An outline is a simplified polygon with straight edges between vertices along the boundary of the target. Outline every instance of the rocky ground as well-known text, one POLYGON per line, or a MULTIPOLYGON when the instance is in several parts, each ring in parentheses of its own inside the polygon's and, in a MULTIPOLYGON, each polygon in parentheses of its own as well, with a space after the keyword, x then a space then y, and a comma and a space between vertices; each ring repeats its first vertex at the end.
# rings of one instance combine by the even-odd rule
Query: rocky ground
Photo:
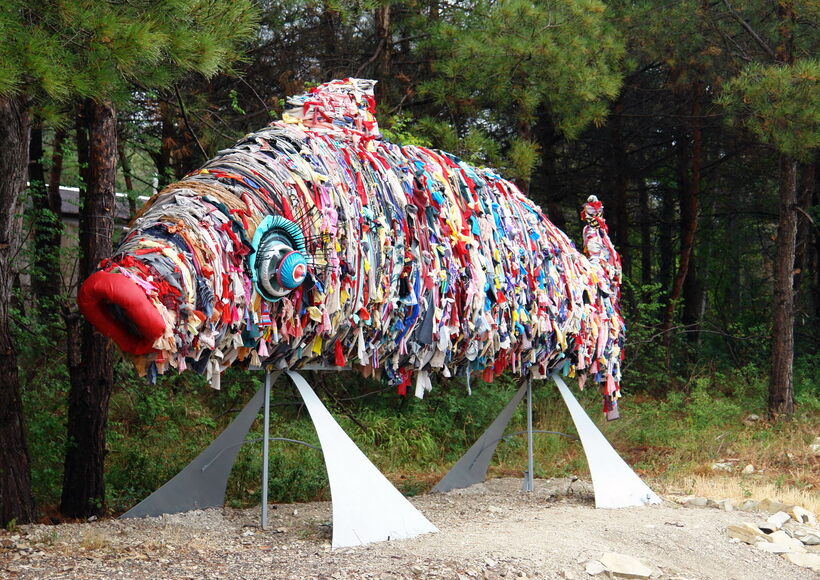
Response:
MULTIPOLYGON (((819 573, 787 561, 783 556, 743 542, 755 540, 755 531, 745 523, 765 523, 770 513, 721 508, 703 499, 690 499, 688 506, 668 500, 663 505, 619 510, 595 510, 589 484, 567 480, 538 480, 532 493, 520 492, 520 479, 498 479, 463 490, 413 498, 413 502, 441 531, 413 539, 331 551, 330 503, 319 503, 271 506, 269 530, 259 529, 259 510, 211 510, 136 520, 107 520, 75 524, 21 526, 13 531, 0 531, 0 578, 21 579, 261 579, 396 579, 605 578, 634 573, 633 577, 711 579, 817 579, 819 573), (632 572, 619 569, 631 559, 641 559, 632 572)), ((820 546, 805 546, 809 559, 820 558, 820 546)), ((787 537, 795 534, 786 522, 787 537)), ((776 543, 769 536, 760 543, 776 543)), ((747 504, 744 508, 770 507, 747 504)))

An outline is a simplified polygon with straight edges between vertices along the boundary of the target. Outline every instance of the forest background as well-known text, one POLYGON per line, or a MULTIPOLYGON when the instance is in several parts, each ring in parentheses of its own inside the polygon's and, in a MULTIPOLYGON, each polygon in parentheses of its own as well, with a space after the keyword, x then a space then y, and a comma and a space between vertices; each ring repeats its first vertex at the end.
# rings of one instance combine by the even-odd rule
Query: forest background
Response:
MULTIPOLYGON (((244 134, 280 117, 285 98, 321 81, 352 76, 376 79, 380 126, 389 140, 446 149, 475 164, 496 167, 539 203, 554 223, 579 242, 578 210, 591 193, 603 200, 612 237, 623 259, 622 306, 628 329, 622 419, 601 427, 632 465, 658 487, 689 490, 718 463, 734 471, 742 494, 763 483, 816 492, 820 483, 818 458, 810 447, 820 428, 820 233, 816 167, 820 128, 818 4, 810 0, 693 1, 505 0, 470 2, 346 0, 91 2, 80 0, 41 3, 13 0, 0 9, 0 282, 0 523, 118 513, 156 489, 202 449, 260 385, 260 374, 231 369, 216 393, 190 372, 147 385, 101 336, 94 334, 75 312, 76 287, 110 251, 121 229, 110 217, 133 215, 143 197, 180 178, 244 134), (79 229, 65 227, 58 185, 79 187, 79 229), (115 191, 125 194, 117 211, 115 191)), ((462 379, 442 380, 424 401, 399 397, 378 381, 316 374, 311 381, 354 439, 406 494, 427 490, 478 436, 514 392, 512 377, 474 386, 469 398, 462 379)), ((283 445, 272 450, 271 499, 288 502, 328 496, 321 456, 306 447, 283 445)), ((549 434, 537 439, 538 476, 586 475, 579 444, 549 434)), ((316 442, 297 396, 288 389, 275 389, 273 434, 316 442)), ((229 486, 229 502, 240 505, 259 501, 259 445, 244 447, 229 486)), ((536 427, 571 433, 569 418, 552 388, 536 389, 536 427)), ((493 473, 517 473, 524 464, 522 441, 511 438, 500 447, 493 473)), ((596 415, 595 393, 583 392, 582 401, 596 415)))

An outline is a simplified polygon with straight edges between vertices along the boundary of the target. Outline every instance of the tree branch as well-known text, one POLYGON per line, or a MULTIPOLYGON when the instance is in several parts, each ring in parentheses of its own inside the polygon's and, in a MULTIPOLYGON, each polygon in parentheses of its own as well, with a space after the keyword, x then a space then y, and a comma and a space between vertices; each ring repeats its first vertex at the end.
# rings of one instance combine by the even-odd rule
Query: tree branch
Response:
POLYGON ((185 126, 194 139, 200 151, 203 156, 204 160, 208 160, 209 156, 200 142, 197 136, 193 131, 190 125, 184 104, 181 97, 177 84, 174 84, 174 89, 181 112, 185 126))
POLYGON ((750 35, 755 41, 764 51, 768 56, 774 60, 776 60, 776 54, 756 32, 752 28, 733 7, 729 4, 728 0, 723 0, 723 3, 733 17, 750 35))

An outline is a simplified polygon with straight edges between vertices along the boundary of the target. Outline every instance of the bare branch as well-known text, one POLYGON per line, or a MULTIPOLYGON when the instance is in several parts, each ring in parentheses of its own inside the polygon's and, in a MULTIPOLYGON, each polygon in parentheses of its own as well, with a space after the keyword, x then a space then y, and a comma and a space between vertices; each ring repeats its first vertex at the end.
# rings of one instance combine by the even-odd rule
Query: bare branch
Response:
POLYGON ((174 84, 174 89, 181 112, 184 123, 188 131, 194 139, 204 159, 207 160, 209 156, 200 142, 197 136, 193 131, 190 125, 184 104, 181 97, 177 84, 174 84))
POLYGON ((728 0, 723 0, 723 3, 733 17, 750 35, 755 41, 764 51, 768 56, 774 60, 776 60, 776 54, 743 18, 729 3, 728 0))

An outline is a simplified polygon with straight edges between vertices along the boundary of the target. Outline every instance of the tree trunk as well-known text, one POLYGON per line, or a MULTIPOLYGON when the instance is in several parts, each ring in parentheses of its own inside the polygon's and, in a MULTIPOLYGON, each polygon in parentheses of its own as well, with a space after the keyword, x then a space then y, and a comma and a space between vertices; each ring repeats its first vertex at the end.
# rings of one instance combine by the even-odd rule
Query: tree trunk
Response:
MULTIPOLYGON (((541 159, 532 178, 528 184, 529 188, 528 195, 545 209, 550 220, 558 228, 566 231, 566 220, 563 212, 562 205, 564 194, 560 187, 560 183, 557 174, 558 155, 556 150, 562 138, 556 129, 549 114, 545 111, 539 111, 537 120, 531 134, 533 139, 537 142, 541 149, 541 159)), ((586 200, 586 195, 583 200, 577 200, 576 207, 580 207, 586 200)))
POLYGON ((674 260, 673 243, 672 235, 675 219, 675 201, 671 191, 663 191, 658 248, 659 254, 659 262, 658 281, 664 290, 671 287, 671 283, 674 260))
POLYGON ((374 18, 378 56, 376 60, 376 78, 379 82, 376 86, 376 95, 380 104, 386 106, 390 103, 392 74, 392 61, 393 47, 391 35, 391 4, 385 0, 374 10, 374 18))
POLYGON ((796 161, 783 153, 780 160, 779 214, 774 269, 773 321, 772 336, 772 369, 770 379, 768 409, 771 416, 782 414, 791 415, 794 410, 792 375, 794 348, 794 274, 795 246, 797 233, 796 204, 796 161))
POLYGON ((626 147, 623 137, 622 117, 623 109, 623 102, 619 99, 615 104, 611 118, 612 128, 612 157, 614 164, 614 217, 614 224, 615 243, 622 260, 622 269, 624 277, 631 279, 632 273, 632 263, 631 250, 629 242, 628 194, 629 174, 626 147))
MULTIPOLYGON (((698 264, 701 260, 693 251, 691 255, 687 273, 682 288, 683 306, 681 314, 681 320, 683 325, 686 330, 686 339, 693 343, 700 341, 700 335, 699 331, 701 318, 704 310, 704 288, 698 272, 698 264)), ((704 263, 708 262, 704 259, 704 263)))
POLYGON ((135 195, 133 185, 132 172, 130 162, 125 153, 124 143, 121 139, 117 139, 117 153, 124 180, 128 202, 129 210, 129 219, 133 218, 137 211, 135 195))
MULTIPOLYGON (((772 346, 772 367, 769 387, 768 412, 771 417, 783 414, 791 415, 794 411, 793 372, 794 346, 794 280, 795 250, 797 234, 797 161, 781 152, 780 162, 779 212, 775 256, 774 271, 772 346)), ((776 60, 781 63, 791 65, 794 61, 794 44, 793 27, 795 15, 792 2, 782 1, 777 4, 778 32, 780 37, 777 49, 776 60)))
POLYGON ((641 246, 641 283, 648 286, 652 281, 652 250, 648 188, 642 179, 639 186, 640 224, 641 246))
POLYGON ((816 228, 809 217, 816 190, 816 162, 798 165, 800 176, 798 190, 797 208, 799 213, 797 217, 798 225, 796 244, 794 287, 795 291, 795 313, 803 313, 803 319, 808 322, 814 310, 811 304, 811 287, 813 271, 812 267, 814 232, 816 228))
MULTIPOLYGON (((105 509, 104 465, 105 455, 105 436, 109 402, 113 384, 113 350, 110 340, 95 332, 88 323, 82 322, 80 347, 81 365, 71 369, 71 388, 69 396, 68 437, 61 508, 64 514, 74 517, 86 517, 103 513, 105 509)), ((110 256, 114 221, 114 195, 116 164, 116 117, 111 103, 87 101, 86 107, 89 141, 89 169, 80 222, 80 279, 84 281, 94 270, 101 259, 110 256)))
MULTIPOLYGON (((693 255, 699 205, 699 197, 702 157, 701 97, 704 84, 700 81, 694 81, 692 87, 691 127, 692 131, 692 154, 687 177, 685 168, 681 173, 681 179, 680 221, 681 237, 678 270, 672 285, 665 314, 663 328, 664 332, 663 337, 664 344, 668 351, 671 341, 671 329, 673 324, 676 302, 681 296, 685 280, 689 271, 689 266, 693 255)), ((667 362, 670 354, 667 353, 667 362)), ((686 147, 682 142, 681 146, 686 147)))
POLYGON ((35 221, 34 248, 32 270, 32 288, 38 302, 40 314, 46 319, 48 313, 52 312, 62 288, 60 254, 63 225, 61 217, 61 203, 59 191, 59 185, 62 163, 62 137, 65 133, 58 130, 55 134, 54 152, 52 159, 59 164, 56 174, 52 167, 49 178, 49 183, 46 187, 45 173, 42 161, 43 155, 42 130, 38 128, 32 131, 30 150, 30 174, 29 181, 31 185, 33 210, 35 221), (57 182, 55 200, 53 196, 52 180, 57 182))
POLYGON ((29 458, 25 432, 16 355, 9 327, 11 297, 14 277, 13 261, 20 248, 22 227, 20 194, 25 190, 30 130, 30 120, 27 102, 21 98, 0 97, 0 141, 3 145, 3 151, 0 155, 0 251, 0 528, 14 520, 18 523, 30 522, 34 518, 35 509, 31 486, 29 458))
POLYGON ((158 155, 154 158, 157 170, 159 184, 158 189, 162 189, 171 182, 172 173, 172 149, 177 146, 174 131, 174 119, 172 110, 169 104, 162 100, 159 105, 161 125, 161 136, 160 151, 158 155))
POLYGON ((335 7, 334 3, 327 0, 323 0, 320 21, 320 35, 322 43, 323 54, 321 55, 322 67, 321 71, 327 79, 337 78, 336 72, 342 59, 343 50, 341 49, 339 40, 340 16, 339 10, 335 7))

